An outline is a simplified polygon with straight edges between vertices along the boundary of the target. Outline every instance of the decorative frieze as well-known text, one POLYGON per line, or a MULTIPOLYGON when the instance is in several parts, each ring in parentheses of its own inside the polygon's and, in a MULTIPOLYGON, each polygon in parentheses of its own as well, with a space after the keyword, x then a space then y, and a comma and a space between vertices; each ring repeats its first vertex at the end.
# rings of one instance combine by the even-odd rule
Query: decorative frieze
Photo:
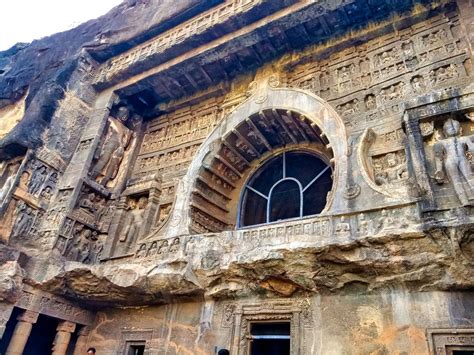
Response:
POLYGON ((16 307, 61 319, 84 325, 91 325, 95 318, 95 314, 72 303, 60 297, 56 296, 34 289, 30 287, 26 287, 23 291, 19 300, 15 305, 16 307))
POLYGON ((465 81, 468 74, 464 65, 468 59, 465 40, 458 32, 459 23, 456 17, 444 17, 440 16, 402 30, 396 35, 392 34, 370 41, 354 50, 335 54, 319 62, 314 61, 292 67, 289 77, 289 85, 312 91, 330 102, 344 119, 347 127, 352 130, 359 131, 367 127, 385 124, 388 119, 399 119, 403 111, 402 102, 411 96, 424 94, 427 87, 442 87, 465 81))

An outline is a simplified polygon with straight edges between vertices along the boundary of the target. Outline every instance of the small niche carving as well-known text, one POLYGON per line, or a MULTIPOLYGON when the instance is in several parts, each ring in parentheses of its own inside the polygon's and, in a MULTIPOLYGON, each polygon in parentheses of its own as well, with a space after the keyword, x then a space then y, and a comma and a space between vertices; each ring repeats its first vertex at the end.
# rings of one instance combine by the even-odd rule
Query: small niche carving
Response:
POLYGON ((85 186, 82 190, 80 195, 75 209, 74 210, 74 215, 77 219, 81 220, 90 225, 98 226, 107 212, 109 208, 109 204, 105 197, 85 186))
POLYGON ((103 247, 103 243, 97 231, 76 222, 72 231, 70 239, 67 242, 65 248, 61 239, 63 237, 59 237, 56 248, 61 250, 63 254, 68 260, 82 262, 82 263, 91 264, 97 263, 100 259, 101 254, 103 247))
POLYGON ((123 225, 120 233, 119 242, 123 244, 125 250, 129 250, 136 242, 140 236, 140 232, 145 220, 145 211, 148 204, 148 197, 144 195, 138 196, 129 197, 127 203, 127 208, 128 210, 125 216, 123 225))
POLYGON ((406 157, 405 152, 401 150, 396 152, 392 152, 382 155, 372 157, 372 163, 374 171, 374 180, 377 185, 382 186, 382 185, 395 184, 402 182, 408 179, 408 174, 406 162, 406 157))

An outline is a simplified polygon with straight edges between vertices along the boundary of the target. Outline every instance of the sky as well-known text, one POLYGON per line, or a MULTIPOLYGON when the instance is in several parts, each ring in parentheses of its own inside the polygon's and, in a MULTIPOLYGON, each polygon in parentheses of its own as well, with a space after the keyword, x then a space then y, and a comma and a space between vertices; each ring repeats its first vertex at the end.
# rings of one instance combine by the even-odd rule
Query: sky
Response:
POLYGON ((70 29, 82 23, 105 14, 109 10, 123 1, 121 0, 1 0, 0 17, 0 51, 5 50, 9 48, 18 42, 29 42, 52 34, 70 29))

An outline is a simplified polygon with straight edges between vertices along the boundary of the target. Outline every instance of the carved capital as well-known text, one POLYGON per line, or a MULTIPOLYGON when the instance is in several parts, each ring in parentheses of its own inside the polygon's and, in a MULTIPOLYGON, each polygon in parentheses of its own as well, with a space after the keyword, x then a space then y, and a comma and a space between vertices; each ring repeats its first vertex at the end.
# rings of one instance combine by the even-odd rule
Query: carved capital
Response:
POLYGON ((17 317, 17 319, 18 321, 32 324, 35 324, 37 321, 39 314, 38 312, 35 312, 27 310, 25 311, 17 317))
POLYGON ((72 333, 74 332, 77 324, 69 321, 63 321, 59 323, 56 329, 59 332, 63 332, 72 333))

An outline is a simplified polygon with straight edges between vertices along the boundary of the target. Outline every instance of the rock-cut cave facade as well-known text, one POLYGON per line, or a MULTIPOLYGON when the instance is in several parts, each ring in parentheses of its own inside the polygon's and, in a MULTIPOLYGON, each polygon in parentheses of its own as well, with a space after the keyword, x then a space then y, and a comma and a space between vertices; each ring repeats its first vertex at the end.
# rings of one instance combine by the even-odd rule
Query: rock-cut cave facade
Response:
POLYGON ((372 0, 194 0, 164 1, 126 0, 107 14, 71 30, 0 52, 0 355, 85 354, 91 346, 101 355, 189 354, 276 355, 413 354, 456 355, 474 354, 474 169, 474 5, 472 1, 372 0))

